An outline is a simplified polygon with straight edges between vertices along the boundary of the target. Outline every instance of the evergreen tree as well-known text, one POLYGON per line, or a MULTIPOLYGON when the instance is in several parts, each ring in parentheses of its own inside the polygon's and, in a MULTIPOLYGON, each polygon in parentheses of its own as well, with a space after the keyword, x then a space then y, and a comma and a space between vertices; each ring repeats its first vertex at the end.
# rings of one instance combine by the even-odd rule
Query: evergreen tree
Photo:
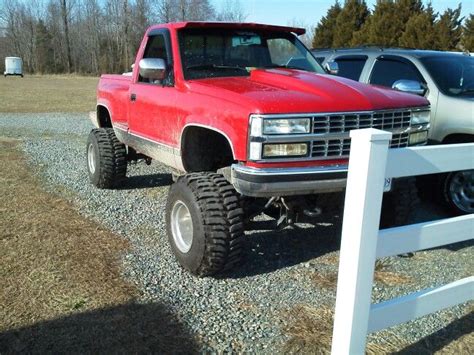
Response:
POLYGON ((327 48, 331 47, 333 43, 334 33, 336 26, 336 22, 337 18, 341 11, 340 1, 336 0, 335 4, 330 7, 326 15, 320 21, 316 27, 312 43, 312 48, 327 48))
POLYGON ((453 10, 448 8, 440 17, 438 21, 434 24, 435 44, 435 49, 444 50, 456 50, 457 46, 460 41, 462 33, 462 25, 463 18, 460 17, 461 13, 461 4, 459 4, 457 8, 453 10))
POLYGON ((463 34, 462 43, 464 47, 464 49, 470 51, 471 53, 474 52, 474 15, 470 14, 469 18, 465 20, 465 22, 463 28, 463 34))
POLYGON ((427 7, 421 12, 414 15, 409 18, 406 24, 405 30, 399 40, 399 45, 403 47, 423 49, 434 49, 434 40, 433 36, 434 30, 434 23, 437 16, 434 12, 430 2, 427 7))
POLYGON ((341 11, 337 17, 332 46, 335 47, 344 47, 350 45, 354 33, 360 29, 369 15, 369 11, 365 0, 346 0, 341 11))
POLYGON ((352 45, 360 45, 364 44, 371 45, 378 45, 393 46, 398 44, 398 39, 395 38, 393 28, 397 18, 395 3, 391 0, 378 0, 371 15, 358 32, 354 34, 352 41, 352 45))
POLYGON ((375 7, 373 12, 359 32, 354 35, 352 42, 353 45, 368 44, 390 47, 395 47, 399 45, 399 40, 405 30, 406 25, 410 18, 422 13, 423 6, 421 0, 377 0, 375 7))
MULTIPOLYGON (((398 20, 402 25, 406 25, 410 18, 411 18, 422 13, 424 8, 422 0, 394 0, 395 6, 397 12, 398 20)), ((398 28, 399 34, 400 36, 403 31, 398 28)), ((431 7, 431 4, 427 5, 431 7)))
POLYGON ((48 29, 42 20, 40 19, 36 26, 35 48, 36 50, 36 71, 42 73, 50 73, 54 71, 54 54, 52 44, 52 36, 48 29))

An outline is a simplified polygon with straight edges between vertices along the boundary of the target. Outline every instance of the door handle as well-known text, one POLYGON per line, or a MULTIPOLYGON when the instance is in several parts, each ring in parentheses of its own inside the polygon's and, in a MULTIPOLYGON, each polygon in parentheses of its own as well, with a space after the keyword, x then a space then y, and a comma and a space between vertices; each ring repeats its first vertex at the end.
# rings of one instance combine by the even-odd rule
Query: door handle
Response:
POLYGON ((130 100, 133 101, 131 102, 136 101, 136 94, 132 93, 130 97, 130 100))

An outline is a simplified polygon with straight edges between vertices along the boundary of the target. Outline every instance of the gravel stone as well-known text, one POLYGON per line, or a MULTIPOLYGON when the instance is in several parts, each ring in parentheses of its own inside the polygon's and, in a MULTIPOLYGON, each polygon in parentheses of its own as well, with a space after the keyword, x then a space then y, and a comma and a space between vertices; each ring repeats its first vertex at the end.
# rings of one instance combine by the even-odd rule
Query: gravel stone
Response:
MULTIPOLYGON (((123 274, 141 290, 143 302, 163 302, 169 305, 176 314, 203 343, 202 351, 280 352, 286 337, 282 330, 286 324, 284 312, 299 304, 333 307, 335 300, 335 290, 321 287, 310 278, 315 273, 331 274, 337 273, 337 264, 324 261, 329 257, 338 255, 340 222, 337 218, 314 225, 302 225, 277 231, 268 228, 268 218, 262 217, 252 224, 252 230, 246 232, 249 245, 247 263, 240 268, 218 278, 195 278, 179 267, 168 246, 165 228, 164 208, 168 189, 172 181, 169 169, 154 161, 150 167, 142 163, 130 165, 124 187, 118 190, 98 190, 89 183, 86 168, 86 142, 89 131, 93 128, 86 114, 49 114, 0 114, 0 135, 22 139, 22 145, 32 169, 42 180, 46 189, 73 203, 84 216, 95 220, 130 241, 132 247, 123 258, 123 274)), ((408 276, 414 282, 393 286, 375 283, 373 290, 373 302, 378 302, 417 290, 442 284, 472 274, 473 243, 469 242, 417 253, 411 258, 391 257, 384 261, 387 270, 408 276)), ((391 332, 409 342, 414 342, 442 328, 465 313, 467 305, 461 305, 369 336, 369 341, 382 342, 391 332)), ((444 216, 435 208, 426 205, 414 219, 418 221, 434 219, 444 216)))

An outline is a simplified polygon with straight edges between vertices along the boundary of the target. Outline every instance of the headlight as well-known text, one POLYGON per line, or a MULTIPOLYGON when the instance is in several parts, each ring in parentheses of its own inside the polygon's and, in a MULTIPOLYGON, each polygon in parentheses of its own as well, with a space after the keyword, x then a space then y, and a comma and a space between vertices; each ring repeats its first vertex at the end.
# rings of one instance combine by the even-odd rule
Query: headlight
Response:
POLYGON ((412 114, 411 120, 411 124, 414 125, 426 124, 430 122, 430 112, 429 110, 427 111, 413 111, 412 114))
POLYGON ((296 118, 294 119, 267 119, 263 120, 263 134, 295 134, 310 133, 310 118, 296 118))
POLYGON ((421 131, 423 132, 419 132, 411 133, 409 137, 409 145, 414 145, 426 142, 428 137, 428 132, 426 131, 421 131))
POLYGON ((290 144, 268 144, 264 145, 263 150, 263 157, 285 157, 306 156, 308 151, 308 145, 305 143, 294 143, 290 144))

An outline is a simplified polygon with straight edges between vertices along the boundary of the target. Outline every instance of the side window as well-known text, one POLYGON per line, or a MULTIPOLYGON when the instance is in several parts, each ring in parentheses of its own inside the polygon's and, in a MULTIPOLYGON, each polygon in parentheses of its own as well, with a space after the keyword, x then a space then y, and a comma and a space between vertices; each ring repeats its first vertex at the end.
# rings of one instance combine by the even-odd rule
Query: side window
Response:
POLYGON ((163 35, 156 35, 152 37, 151 36, 147 44, 144 54, 143 58, 158 58, 165 59, 166 61, 167 56, 166 49, 165 40, 163 35))
POLYGON ((285 65, 293 58, 297 57, 301 57, 301 55, 298 51, 296 47, 288 40, 283 38, 277 38, 273 39, 267 39, 268 50, 270 55, 271 61, 273 64, 280 65, 285 65))
POLYGON ((425 81, 415 66, 411 63, 403 59, 389 58, 378 58, 375 63, 370 78, 370 83, 372 84, 384 86, 388 87, 392 87, 393 83, 401 79, 418 81, 424 83, 425 81))
POLYGON ((334 60, 338 63, 339 69, 338 76, 344 77, 350 79, 358 81, 368 57, 360 55, 361 56, 340 56, 334 60))
MULTIPOLYGON (((291 67, 310 71, 314 71, 314 68, 313 68, 303 52, 294 44, 290 40, 283 38, 267 39, 268 50, 271 61, 272 64, 277 65, 291 67)), ((305 55, 309 57, 309 53, 305 55)))
MULTIPOLYGON (((155 35, 150 37, 146 46, 143 58, 160 58, 164 60, 169 66, 166 46, 165 39, 163 35, 155 35)), ((149 82, 148 79, 142 78, 144 77, 139 76, 139 82, 149 82)))
POLYGON ((325 57, 316 57, 317 62, 321 65, 322 65, 325 59, 325 57))

